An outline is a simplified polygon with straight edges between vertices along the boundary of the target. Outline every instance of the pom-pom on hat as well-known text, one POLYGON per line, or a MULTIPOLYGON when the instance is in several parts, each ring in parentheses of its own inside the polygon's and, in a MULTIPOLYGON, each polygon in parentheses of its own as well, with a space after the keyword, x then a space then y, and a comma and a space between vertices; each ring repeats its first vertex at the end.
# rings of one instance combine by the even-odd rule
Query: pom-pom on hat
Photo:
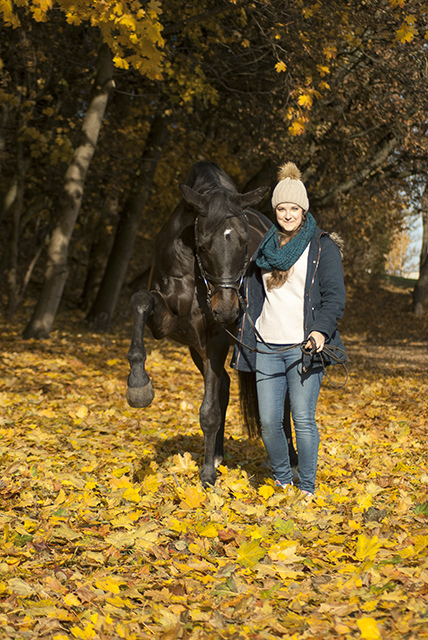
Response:
POLYGON ((275 188, 272 195, 272 206, 274 210, 281 203, 287 202, 297 204, 306 212, 309 210, 309 200, 305 186, 301 180, 301 172, 293 162, 288 162, 279 167, 278 179, 278 183, 275 188))

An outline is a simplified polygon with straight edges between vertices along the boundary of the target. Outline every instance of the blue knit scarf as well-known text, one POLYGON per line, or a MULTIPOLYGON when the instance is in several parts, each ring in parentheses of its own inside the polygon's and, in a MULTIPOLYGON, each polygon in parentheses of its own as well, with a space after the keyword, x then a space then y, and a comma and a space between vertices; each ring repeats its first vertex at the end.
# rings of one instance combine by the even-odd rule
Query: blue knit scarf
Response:
POLYGON ((286 271, 293 266, 303 253, 310 242, 314 233, 316 226, 316 222, 310 212, 308 212, 305 222, 299 233, 280 249, 278 228, 274 225, 269 231, 260 245, 258 255, 256 259, 257 266, 268 271, 275 269, 286 271))

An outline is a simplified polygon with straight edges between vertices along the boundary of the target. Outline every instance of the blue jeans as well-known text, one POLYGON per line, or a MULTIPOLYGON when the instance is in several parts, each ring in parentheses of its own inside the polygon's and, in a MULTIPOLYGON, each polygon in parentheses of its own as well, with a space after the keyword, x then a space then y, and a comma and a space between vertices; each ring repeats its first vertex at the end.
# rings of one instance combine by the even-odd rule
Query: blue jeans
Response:
MULTIPOLYGON (((322 368, 315 368, 308 372, 302 372, 301 350, 299 346, 288 351, 280 352, 257 353, 256 362, 256 374, 257 394, 262 430, 262 438, 271 462, 274 476, 282 485, 292 483, 292 477, 287 441, 283 428, 284 406, 286 393, 288 388, 298 455, 299 488, 313 493, 315 489, 319 441, 319 435, 315 419, 315 411, 323 375, 322 368)), ((264 352, 269 350, 258 342, 258 347, 264 352)), ((274 349, 286 346, 271 344, 274 349)))

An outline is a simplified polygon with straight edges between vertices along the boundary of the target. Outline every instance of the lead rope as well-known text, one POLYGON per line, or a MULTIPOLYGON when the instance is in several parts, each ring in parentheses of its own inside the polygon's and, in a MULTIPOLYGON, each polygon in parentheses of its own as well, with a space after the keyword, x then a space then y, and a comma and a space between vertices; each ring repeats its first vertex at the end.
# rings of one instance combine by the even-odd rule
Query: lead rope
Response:
MULTIPOLYGON (((318 353, 323 372, 329 383, 336 388, 342 388, 347 384, 349 377, 348 369, 345 364, 340 358, 340 354, 346 357, 346 352, 340 347, 333 345, 324 345, 323 350, 318 353), (341 384, 337 384, 333 382, 327 372, 326 357, 327 355, 335 364, 339 364, 343 369, 345 373, 345 381, 341 384)), ((309 355, 313 356, 317 353, 315 339, 311 337, 304 341, 283 347, 273 347, 266 343, 258 331, 251 317, 248 312, 246 304, 240 292, 238 292, 238 298, 240 306, 256 336, 259 340, 270 351, 265 351, 261 350, 256 347, 251 347, 247 345, 239 339, 230 331, 225 327, 222 328, 239 344, 247 349, 252 353, 268 354, 271 352, 283 353, 299 347, 304 355, 309 355)))

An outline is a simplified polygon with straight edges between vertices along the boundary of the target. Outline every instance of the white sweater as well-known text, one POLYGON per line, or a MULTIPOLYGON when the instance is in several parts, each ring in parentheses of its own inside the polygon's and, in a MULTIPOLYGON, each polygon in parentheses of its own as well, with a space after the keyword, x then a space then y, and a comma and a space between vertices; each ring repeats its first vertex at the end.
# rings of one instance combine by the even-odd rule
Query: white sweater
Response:
POLYGON ((265 342, 280 344, 291 344, 302 342, 304 338, 304 294, 307 271, 309 249, 309 245, 291 269, 287 281, 279 288, 267 290, 266 281, 270 275, 271 271, 263 271, 262 275, 266 294, 261 313, 256 322, 256 327, 265 342))

